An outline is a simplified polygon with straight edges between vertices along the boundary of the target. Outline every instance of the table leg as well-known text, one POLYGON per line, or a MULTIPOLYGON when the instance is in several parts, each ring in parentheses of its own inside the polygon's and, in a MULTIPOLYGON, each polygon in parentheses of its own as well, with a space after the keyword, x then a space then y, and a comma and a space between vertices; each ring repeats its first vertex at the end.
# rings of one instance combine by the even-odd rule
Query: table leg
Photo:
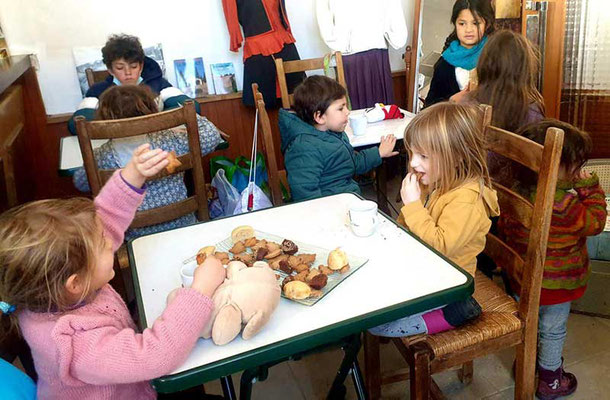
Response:
POLYGON ((388 162, 384 159, 381 164, 376 170, 377 201, 379 210, 383 211, 387 215, 391 215, 389 210, 387 195, 388 197, 388 187, 387 183, 388 167, 388 162))
POLYGON ((360 334, 357 334, 346 340, 349 342, 343 347, 345 354, 338 372, 334 380, 330 390, 327 396, 327 399, 341 399, 345 398, 346 389, 344 383, 345 379, 351 370, 352 373, 359 399, 366 399, 364 384, 357 361, 357 356, 361 346, 360 334))
POLYGON ((233 383, 231 376, 225 376, 220 379, 221 383, 221 385, 224 397, 229 400, 237 400, 237 399, 233 383))
POLYGON ((357 358, 353 361, 352 368, 351 367, 352 378, 356 391, 358 399, 363 400, 367 399, 366 389, 363 382, 364 382, 357 358))

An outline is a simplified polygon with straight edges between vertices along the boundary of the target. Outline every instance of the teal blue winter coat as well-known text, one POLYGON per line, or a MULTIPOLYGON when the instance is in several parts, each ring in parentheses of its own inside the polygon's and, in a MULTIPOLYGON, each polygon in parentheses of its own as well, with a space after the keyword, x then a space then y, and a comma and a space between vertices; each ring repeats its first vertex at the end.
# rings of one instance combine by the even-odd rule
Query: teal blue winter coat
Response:
POLYGON ((347 136, 344 132, 320 131, 300 118, 295 114, 280 108, 279 115, 279 125, 281 136, 281 149, 284 157, 292 198, 297 201, 333 194, 351 192, 361 193, 358 184, 352 179, 355 174, 363 174, 380 165, 382 161, 380 157, 378 147, 373 147, 356 152, 350 144, 347 136))

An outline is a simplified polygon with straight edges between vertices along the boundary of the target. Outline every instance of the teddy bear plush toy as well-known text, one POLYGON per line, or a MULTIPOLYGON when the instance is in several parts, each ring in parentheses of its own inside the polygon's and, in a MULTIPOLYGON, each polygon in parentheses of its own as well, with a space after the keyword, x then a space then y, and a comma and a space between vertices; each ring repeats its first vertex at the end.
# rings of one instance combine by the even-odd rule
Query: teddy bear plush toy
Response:
POLYGON ((273 271, 266 262, 261 261, 255 262, 252 267, 247 267, 242 261, 231 261, 227 266, 227 277, 224 283, 219 286, 213 295, 214 309, 212 316, 201 334, 203 338, 211 338, 216 345, 223 345, 232 341, 239 333, 244 325, 242 339, 248 340, 260 331, 269 320, 273 312, 279 303, 281 291, 278 281, 273 271))

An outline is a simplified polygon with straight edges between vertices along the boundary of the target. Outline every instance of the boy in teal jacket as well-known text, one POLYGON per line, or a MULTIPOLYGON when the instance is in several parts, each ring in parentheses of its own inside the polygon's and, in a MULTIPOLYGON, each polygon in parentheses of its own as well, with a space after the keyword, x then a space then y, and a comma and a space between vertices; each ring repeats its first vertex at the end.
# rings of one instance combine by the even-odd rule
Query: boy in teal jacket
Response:
POLYGON ((360 193, 359 187, 353 179, 354 174, 363 174, 380 165, 383 157, 390 157, 398 154, 393 149, 397 140, 392 134, 381 138, 380 146, 358 151, 353 149, 344 131, 348 121, 349 110, 346 103, 346 90, 336 81, 328 77, 315 75, 308 78, 295 89, 294 96, 294 113, 283 109, 279 113, 279 125, 281 136, 281 149, 284 157, 292 198, 297 201, 339 193, 353 192, 360 193))

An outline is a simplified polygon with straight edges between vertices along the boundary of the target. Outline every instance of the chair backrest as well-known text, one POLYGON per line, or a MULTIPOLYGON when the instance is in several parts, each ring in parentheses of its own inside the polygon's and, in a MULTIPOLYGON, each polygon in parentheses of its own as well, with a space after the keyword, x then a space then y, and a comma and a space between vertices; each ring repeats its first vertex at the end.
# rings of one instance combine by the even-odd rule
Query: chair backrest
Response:
POLYGON ((278 169, 278 163, 276 157, 275 147, 269 118, 262 95, 259 91, 257 83, 252 83, 252 89, 254 98, 258 113, 259 128, 262 133, 262 148, 267 164, 267 171, 273 206, 277 206, 283 204, 281 185, 283 184, 288 189, 286 171, 278 169))
POLYGON ((89 88, 90 87, 92 86, 96 83, 100 82, 104 80, 110 75, 108 71, 106 70, 102 70, 96 71, 90 68, 86 68, 85 71, 86 76, 89 88))
MULTIPOLYGON (((282 101, 282 107, 288 109, 294 104, 293 95, 288 93, 288 88, 286 78, 286 74, 290 73, 310 71, 311 70, 324 70, 325 66, 325 57, 320 57, 320 58, 301 60, 289 61, 284 61, 280 58, 275 59, 278 80, 282 101)), ((347 89, 345 78, 341 53, 337 51, 331 54, 335 59, 335 73, 336 79, 343 87, 347 89)))
POLYGON ((483 106, 483 132, 489 151, 503 156, 526 167, 538 174, 536 198, 534 204, 511 189, 494 182, 494 187, 497 192, 501 213, 507 213, 529 229, 529 236, 526 254, 522 257, 506 243, 492 233, 488 234, 485 252, 506 272, 513 288, 520 297, 518 311, 520 317, 526 324, 526 329, 536 331, 542 278, 553 205, 564 134, 562 130, 553 128, 547 130, 544 146, 505 130, 491 126, 491 106, 483 106))
POLYGON ((204 174, 202 164, 201 151, 194 102, 188 100, 183 107, 149 115, 118 120, 88 121, 81 115, 75 119, 80 147, 88 180, 93 194, 97 195, 103 185, 112 175, 115 170, 100 170, 94 157, 91 139, 115 139, 131 137, 186 125, 189 147, 189 152, 177 158, 183 164, 170 173, 164 169, 151 179, 158 179, 187 170, 192 170, 194 182, 194 195, 182 201, 165 206, 138 212, 130 227, 137 228, 166 222, 196 211, 199 221, 209 220, 204 174))

